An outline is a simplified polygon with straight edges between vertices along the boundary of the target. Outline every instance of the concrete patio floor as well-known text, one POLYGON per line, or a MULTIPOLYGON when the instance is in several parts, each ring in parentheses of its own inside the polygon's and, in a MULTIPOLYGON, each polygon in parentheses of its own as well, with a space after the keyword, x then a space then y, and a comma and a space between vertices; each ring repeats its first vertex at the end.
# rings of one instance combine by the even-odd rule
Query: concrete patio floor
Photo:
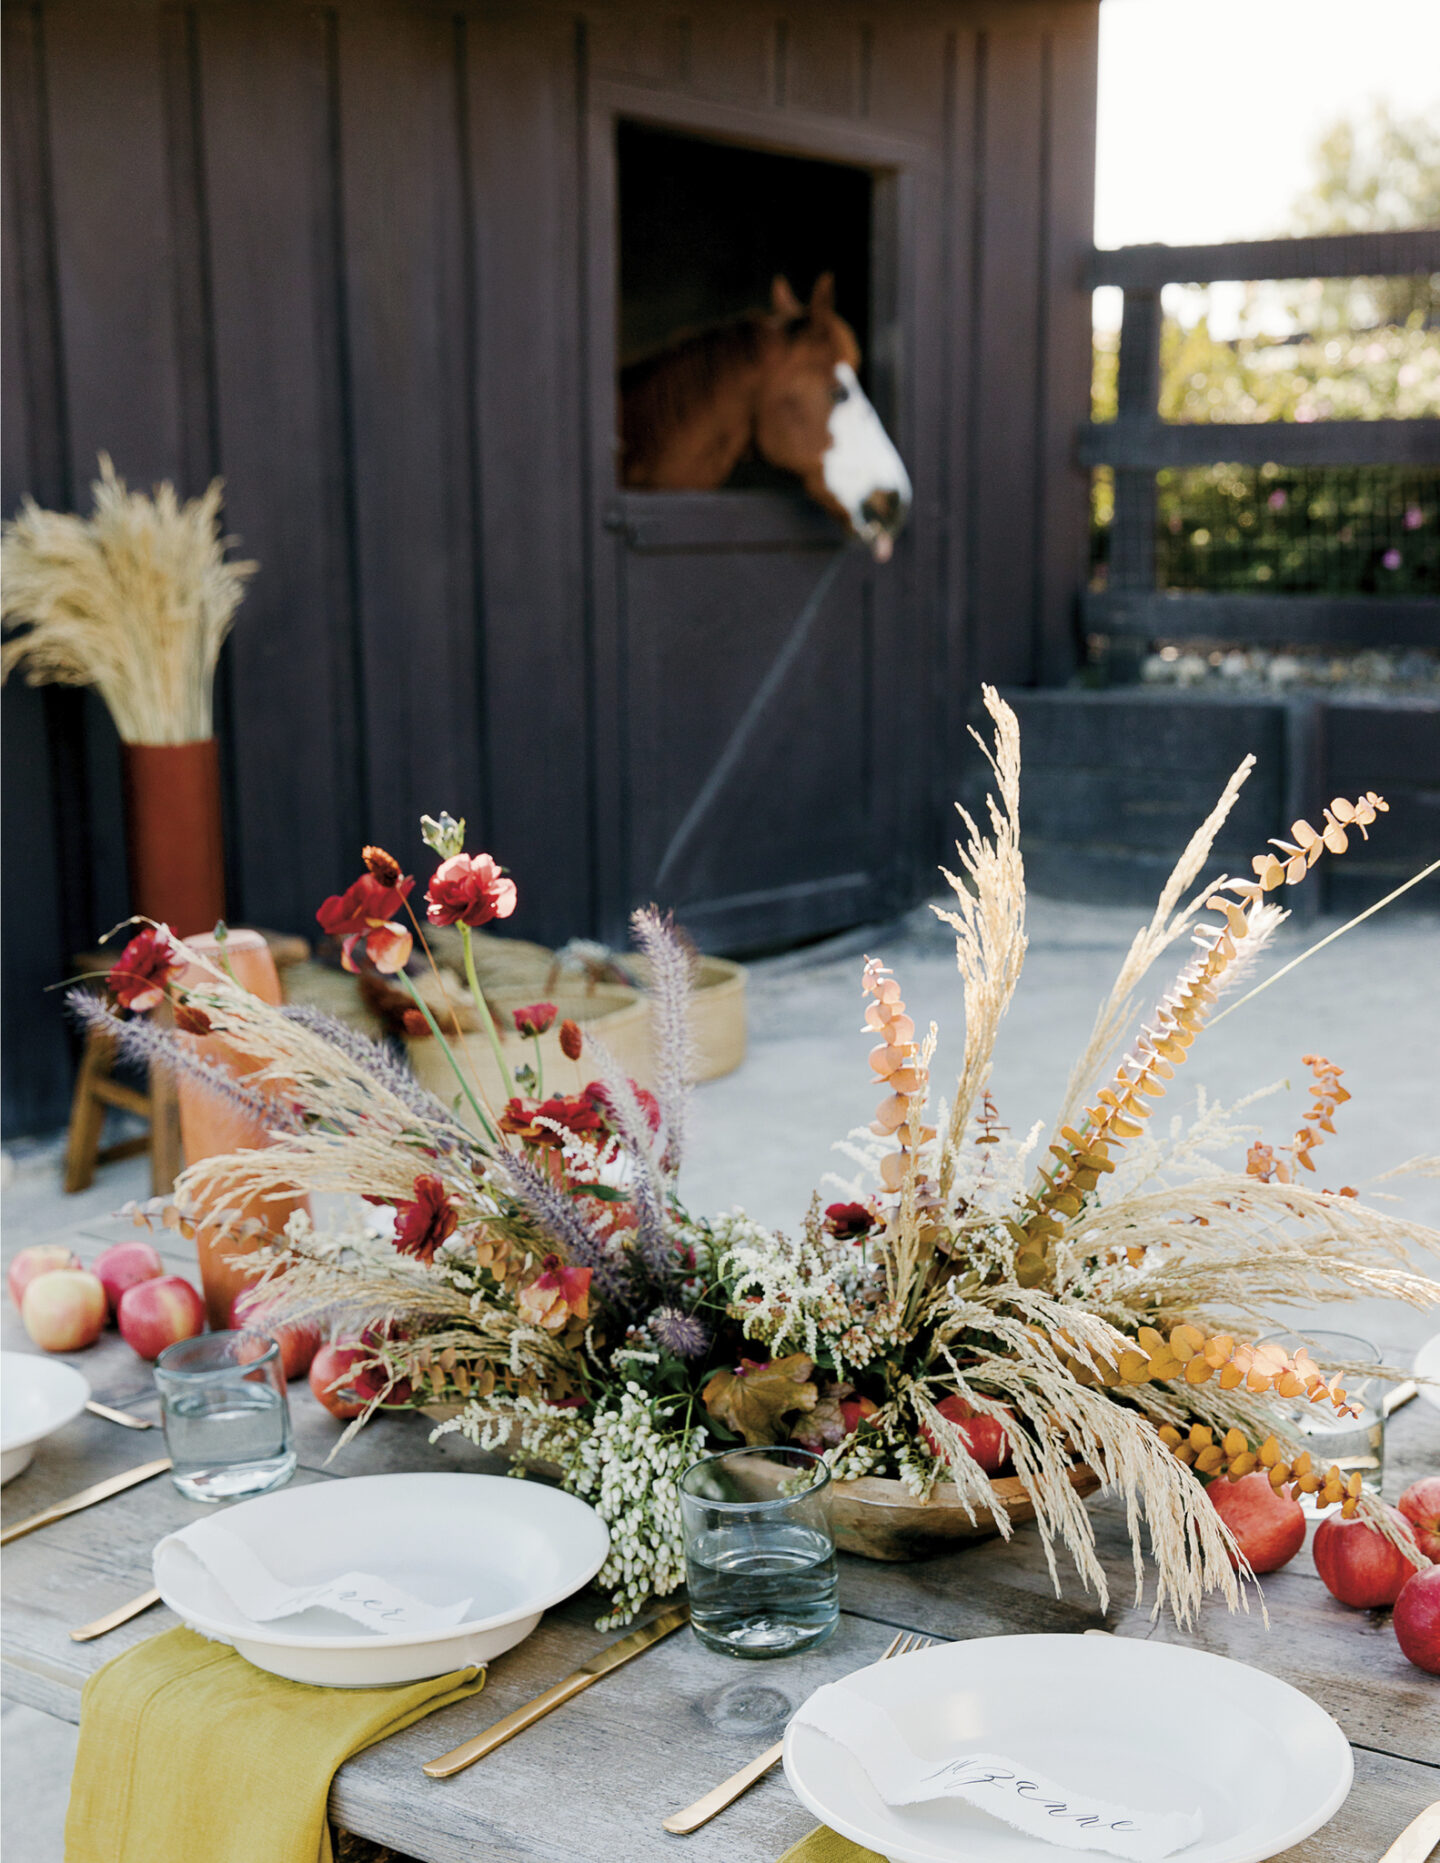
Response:
MULTIPOLYGON (((936 1020, 942 1037, 934 1074, 943 1087, 958 1065, 963 1027, 962 997, 949 932, 923 909, 901 922, 754 965, 750 977, 750 1055, 737 1072, 698 1091, 682 1190, 692 1210, 715 1213, 738 1204, 768 1224, 793 1225, 818 1185, 827 1202, 840 1193, 823 1182, 827 1172, 854 1173, 833 1144, 870 1117, 876 1095, 866 1063, 859 983, 862 952, 879 956, 894 968, 918 1028, 936 1020)), ((1359 1186, 1405 1160, 1440 1149, 1440 914, 1380 915, 1338 942, 1202 1038, 1165 1104, 1165 1113, 1192 1108, 1198 1087, 1227 1101, 1286 1078, 1291 1088, 1253 1111, 1271 1143, 1288 1137, 1304 1108, 1308 1076, 1301 1055, 1321 1051, 1342 1067, 1352 1096, 1321 1154, 1318 1182, 1359 1186)), ((1018 1132, 1050 1115, 1141 915, 1130 910, 1032 900, 1026 970, 1000 1039, 992 1087, 1003 1121, 1018 1132)), ((7 1149, 3 1201, 5 1256, 35 1241, 66 1240, 86 1259, 125 1232, 110 1214, 127 1199, 149 1194, 143 1158, 106 1168, 89 1191, 68 1199, 59 1191, 60 1138, 7 1149)), ((0 1839, 10 1857, 29 1863, 60 1863, 65 1795, 75 1747, 75 1730, 9 1704, 3 1709, 4 1793, 0 1839)), ((1382 1302, 1354 1302, 1327 1310, 1328 1321, 1374 1338, 1389 1359, 1406 1361, 1439 1326, 1436 1316, 1382 1302)), ((1440 1228, 1440 1178, 1409 1178, 1388 1186, 1405 1215, 1440 1228)), ((1334 928, 1325 923, 1282 931, 1262 977, 1334 928)), ((1177 946, 1149 980, 1149 994, 1159 996, 1184 955, 1177 946)))

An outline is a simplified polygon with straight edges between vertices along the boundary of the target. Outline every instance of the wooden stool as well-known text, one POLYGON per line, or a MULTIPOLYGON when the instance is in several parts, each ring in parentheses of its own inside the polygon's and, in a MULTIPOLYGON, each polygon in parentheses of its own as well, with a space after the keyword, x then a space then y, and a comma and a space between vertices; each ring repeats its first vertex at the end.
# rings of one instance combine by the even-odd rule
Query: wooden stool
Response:
MULTIPOLYGON (((93 1031, 86 1039, 74 1090, 68 1132, 63 1187, 66 1194, 88 1189, 98 1166, 149 1151, 151 1166, 151 1194, 168 1196, 183 1165, 179 1120, 173 1077, 163 1070, 152 1071, 146 1092, 113 1078, 116 1049, 114 1039, 93 1031), (103 1147, 100 1143, 107 1106, 135 1114, 149 1121, 150 1132, 103 1147)), ((303 937, 262 931, 282 978, 286 969, 309 958, 310 946, 303 937)), ((75 961, 75 969, 88 975, 107 974, 120 954, 117 950, 84 952, 75 961)), ((169 1017, 164 1007, 154 1014, 169 1017)))

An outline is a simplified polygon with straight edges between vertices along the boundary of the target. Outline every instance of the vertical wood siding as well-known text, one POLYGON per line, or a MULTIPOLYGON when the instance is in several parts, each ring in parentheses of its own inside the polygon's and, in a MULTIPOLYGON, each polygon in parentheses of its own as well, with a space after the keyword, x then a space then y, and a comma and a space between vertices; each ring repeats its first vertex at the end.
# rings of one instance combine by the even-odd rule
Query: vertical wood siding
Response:
MULTIPOLYGON (((216 702, 226 770, 230 911, 237 920, 306 931, 318 899, 353 877, 360 842, 374 837, 415 863, 421 809, 463 811, 523 884, 523 934, 551 941, 616 923, 652 869, 685 771, 744 703, 821 557, 729 558, 722 589, 685 552, 625 552, 612 530, 613 339, 614 205, 602 101, 624 96, 665 122, 781 150, 868 161, 876 173, 877 299, 893 300, 890 347, 876 357, 918 491, 914 530, 887 573, 858 569, 789 723, 730 799, 707 855, 717 897, 816 882, 833 904, 797 908, 797 932, 908 899, 939 848, 976 680, 1053 681, 1070 669, 1086 515, 1070 434, 1088 410, 1088 308, 1078 257, 1089 244, 1097 0, 923 0, 882 7, 841 0, 493 4, 481 0, 14 0, 5 6, 4 512, 23 497, 84 508, 98 450, 139 486, 169 476, 189 495, 224 473, 227 525, 261 564, 226 652, 216 702), (754 831, 767 796, 775 834, 754 831)), ((92 696, 11 686, 4 704, 6 1132, 40 1130, 63 1119, 70 1058, 48 982, 127 906, 114 730, 92 696)), ((714 918, 714 936, 746 942, 745 910, 732 904, 714 918)))

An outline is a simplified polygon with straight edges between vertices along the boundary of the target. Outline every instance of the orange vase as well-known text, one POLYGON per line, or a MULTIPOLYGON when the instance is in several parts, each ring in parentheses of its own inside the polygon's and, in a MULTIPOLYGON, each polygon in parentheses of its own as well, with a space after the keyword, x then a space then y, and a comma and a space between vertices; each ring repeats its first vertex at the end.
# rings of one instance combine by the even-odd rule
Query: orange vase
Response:
MULTIPOLYGON (((186 1164, 230 1152, 262 1147, 269 1143, 263 1123, 183 1076, 176 1079, 181 1135, 186 1164)), ((235 1324, 233 1309, 236 1296, 252 1284, 257 1276, 236 1259, 262 1245, 263 1237, 245 1240, 201 1225, 195 1240, 210 1327, 221 1330, 235 1324)), ((253 930, 231 930, 224 944, 224 955, 236 982, 266 1003, 278 1005, 283 998, 275 964, 263 937, 253 930)), ((198 1053, 241 1079, 262 1063, 233 1049, 220 1034, 188 1038, 198 1053)), ((271 1233, 278 1233, 294 1210, 309 1207, 305 1196, 297 1194, 294 1198, 257 1200, 243 1207, 242 1215, 260 1220, 271 1233)), ((220 944, 211 934, 187 938, 188 946, 220 967, 220 944)), ((178 980, 192 986, 207 981, 207 974, 192 966, 178 980)))
POLYGON ((169 925, 181 937, 212 930, 225 911, 220 773, 217 741, 212 738, 174 745, 122 744, 122 771, 132 907, 135 912, 169 925))

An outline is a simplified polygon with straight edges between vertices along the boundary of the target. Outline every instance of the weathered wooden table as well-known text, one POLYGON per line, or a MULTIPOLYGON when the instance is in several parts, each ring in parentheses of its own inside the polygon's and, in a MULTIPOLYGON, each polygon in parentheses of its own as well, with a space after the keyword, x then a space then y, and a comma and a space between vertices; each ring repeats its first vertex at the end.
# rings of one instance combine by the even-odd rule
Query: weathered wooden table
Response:
MULTIPOLYGON (((878 1657, 901 1625, 944 1640, 1025 1631, 1074 1632, 1103 1627, 1123 1636, 1188 1640, 1132 1605, 1128 1547, 1113 1508, 1093 1502, 1112 1580, 1111 1606, 1103 1613, 1070 1576, 1065 1598, 1054 1598, 1034 1529, 926 1564, 899 1566, 843 1560, 841 1628, 827 1646, 805 1658, 747 1665, 707 1653, 687 1630, 676 1634, 452 1781, 428 1782, 420 1763, 460 1743, 568 1672, 606 1640, 594 1632, 595 1600, 583 1598, 547 1615, 534 1637, 494 1663, 486 1690, 347 1763, 334 1782, 332 1817, 348 1830, 430 1863, 644 1863, 771 1863, 812 1824, 778 1772, 693 1837, 670 1837, 660 1823, 770 1744, 808 1691, 878 1657)), ((1329 1826, 1285 1856, 1293 1863, 1373 1863, 1416 1812, 1440 1797, 1440 1683, 1408 1664, 1395 1643, 1387 1613, 1346 1611, 1323 1589, 1306 1552, 1264 1586, 1271 1624, 1210 1605, 1193 1642, 1273 1672, 1304 1690, 1334 1715, 1355 1746, 1356 1776, 1350 1798, 1329 1826)), ((66 1634, 147 1588, 153 1542, 202 1513, 163 1477, 14 1543, 4 1559, 3 1690, 10 1697, 73 1723, 85 1678, 111 1656, 175 1621, 161 1607, 95 1643, 75 1645, 66 1634)), ((302 1389, 292 1396, 303 1482, 418 1467, 497 1468, 454 1436, 431 1448, 418 1418, 384 1418, 327 1465, 339 1428, 302 1389)), ((88 1414, 47 1442, 33 1466, 3 1491, 7 1519, 24 1517, 93 1482, 164 1453, 158 1434, 130 1432, 88 1414)), ((1386 1490, 1392 1497, 1419 1474, 1440 1468, 1440 1415, 1417 1401, 1391 1419, 1386 1490)), ((78 1359, 100 1400, 154 1416, 148 1370, 113 1336, 78 1359)), ((1206 1765, 1206 1732, 1176 1700, 1165 1705, 1197 1767, 1206 1765)))

